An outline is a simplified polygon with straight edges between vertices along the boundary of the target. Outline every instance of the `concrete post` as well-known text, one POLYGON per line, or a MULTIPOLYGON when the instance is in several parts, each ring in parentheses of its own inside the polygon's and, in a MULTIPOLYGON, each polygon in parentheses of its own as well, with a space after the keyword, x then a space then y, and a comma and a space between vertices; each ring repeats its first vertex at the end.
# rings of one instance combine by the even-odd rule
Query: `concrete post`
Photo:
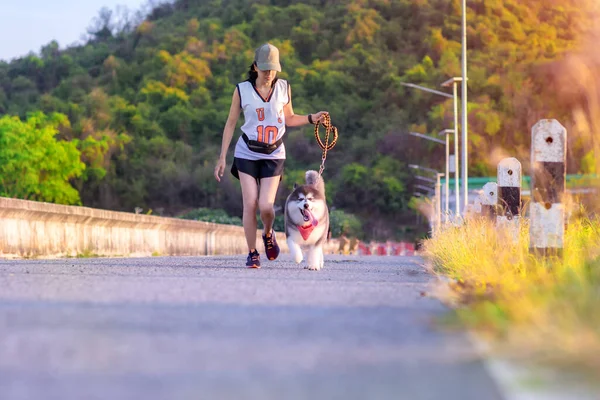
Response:
POLYGON ((494 182, 487 182, 483 187, 481 197, 481 214, 484 218, 489 219, 495 221, 497 212, 496 210, 497 200, 497 184, 494 182))
POLYGON ((544 255, 561 255, 563 246, 565 209, 562 200, 565 191, 566 177, 566 161, 567 131, 557 120, 545 119, 535 124, 532 129, 531 166, 530 242, 530 248, 534 253, 544 255))
POLYGON ((502 159, 497 168, 497 173, 498 185, 497 189, 498 195, 498 209, 497 223, 498 227, 505 227, 510 233, 514 243, 518 243, 519 231, 519 223, 521 212, 521 188, 522 174, 521 163, 514 157, 502 159))

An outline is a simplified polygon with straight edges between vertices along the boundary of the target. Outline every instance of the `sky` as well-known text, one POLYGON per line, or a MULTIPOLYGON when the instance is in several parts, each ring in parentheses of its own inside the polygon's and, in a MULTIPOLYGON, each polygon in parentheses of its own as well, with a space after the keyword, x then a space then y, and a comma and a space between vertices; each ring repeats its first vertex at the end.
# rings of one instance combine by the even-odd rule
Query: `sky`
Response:
POLYGON ((1 6, 2 23, 0 25, 0 35, 3 39, 0 43, 0 60, 9 61, 14 58, 26 55, 31 51, 39 53, 40 48, 53 40, 57 41, 61 49, 80 40, 81 36, 85 34, 87 29, 103 7, 115 10, 117 6, 125 6, 134 12, 140 9, 148 0, 1 0, 1 6))

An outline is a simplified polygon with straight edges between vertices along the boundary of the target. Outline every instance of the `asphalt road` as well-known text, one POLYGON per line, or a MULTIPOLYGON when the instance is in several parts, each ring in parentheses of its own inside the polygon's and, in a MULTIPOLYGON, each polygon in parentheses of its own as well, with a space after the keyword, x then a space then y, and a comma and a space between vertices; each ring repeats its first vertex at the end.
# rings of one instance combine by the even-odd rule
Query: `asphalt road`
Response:
POLYGON ((327 256, 325 269, 318 272, 304 270, 284 254, 279 261, 264 262, 261 270, 244 269, 245 257, 159 257, 139 259, 85 259, 0 261, 0 399, 78 399, 142 400, 163 399, 322 399, 499 400, 498 390, 463 335, 438 329, 435 320, 447 311, 437 300, 420 294, 428 289, 432 278, 422 269, 419 257, 361 257, 327 256))

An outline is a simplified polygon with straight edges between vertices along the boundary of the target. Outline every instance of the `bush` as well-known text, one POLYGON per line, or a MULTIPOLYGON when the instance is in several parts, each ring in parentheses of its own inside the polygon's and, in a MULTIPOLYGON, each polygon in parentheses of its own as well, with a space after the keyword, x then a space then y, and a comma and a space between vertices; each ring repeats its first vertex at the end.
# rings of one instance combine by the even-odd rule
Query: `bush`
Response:
POLYGON ((182 215, 178 216, 178 218, 192 220, 231 225, 242 226, 242 222, 241 218, 227 215, 226 211, 220 209, 200 208, 188 212, 182 215))
POLYGON ((363 237, 362 226, 362 222, 354 215, 337 209, 330 212, 330 226, 332 237, 338 237, 343 234, 347 236, 356 237, 363 237))
MULTIPOLYGON (((192 220, 231 225, 242 226, 242 219, 238 217, 228 215, 226 211, 222 209, 199 208, 181 215, 177 218, 192 220)), ((273 229, 277 232, 284 232, 284 215, 276 215, 273 229)), ((258 229, 263 229, 262 221, 258 217, 258 229)))

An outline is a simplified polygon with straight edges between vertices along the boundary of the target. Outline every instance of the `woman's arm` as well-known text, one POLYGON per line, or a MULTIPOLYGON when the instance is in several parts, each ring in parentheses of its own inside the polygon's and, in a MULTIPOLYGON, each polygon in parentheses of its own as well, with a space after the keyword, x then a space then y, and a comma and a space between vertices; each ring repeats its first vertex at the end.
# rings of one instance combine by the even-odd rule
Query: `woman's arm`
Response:
POLYGON ((215 177, 219 182, 221 176, 222 178, 225 169, 227 152, 230 145, 237 122, 239 118, 241 108, 240 107, 240 97, 238 93, 238 89, 237 86, 233 93, 231 105, 227 121, 224 128, 221 150, 218 162, 215 168, 215 177))
POLYGON ((301 126, 310 123, 317 123, 317 121, 322 121, 323 115, 328 113, 325 111, 321 111, 315 114, 303 115, 298 115, 294 114, 291 97, 291 87, 288 87, 289 102, 284 106, 284 113, 286 126, 292 127, 301 126), (309 121, 309 115, 310 115, 311 119, 309 121))

